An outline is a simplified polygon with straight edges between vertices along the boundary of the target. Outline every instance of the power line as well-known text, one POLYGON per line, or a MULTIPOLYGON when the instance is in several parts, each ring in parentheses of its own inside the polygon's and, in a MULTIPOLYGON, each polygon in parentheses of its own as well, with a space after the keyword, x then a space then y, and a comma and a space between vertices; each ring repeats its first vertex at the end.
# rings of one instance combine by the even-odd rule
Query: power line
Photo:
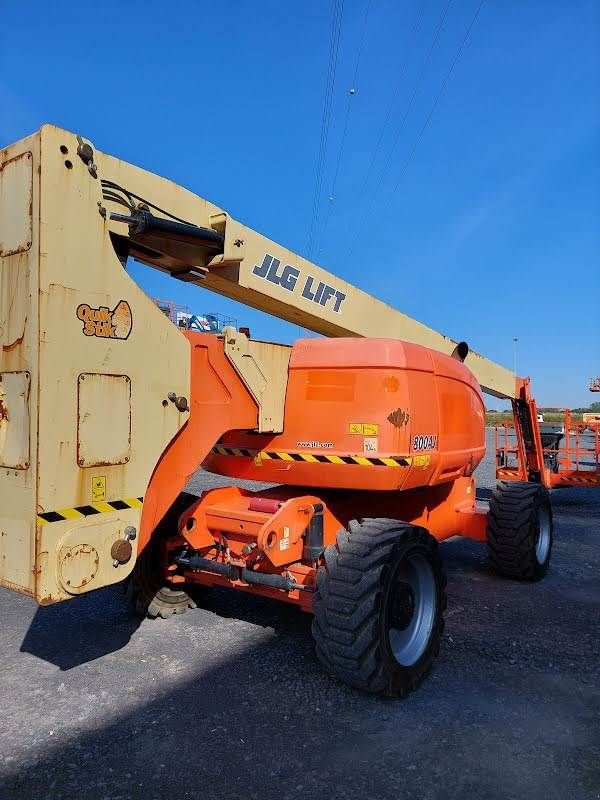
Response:
POLYGON ((315 188, 313 200, 312 216, 308 235, 307 250, 310 256, 315 245, 315 238, 323 180, 323 176, 331 116, 333 95, 336 75, 344 0, 333 0, 333 12, 327 73, 325 83, 325 91, 319 147, 315 173, 315 188))
POLYGON ((368 0, 365 9, 362 26, 362 32, 356 58, 354 71, 351 85, 348 94, 342 136, 340 142, 331 188, 326 216, 321 237, 325 237, 332 210, 332 204, 336 198, 336 189, 349 126, 350 112, 357 89, 357 81, 361 59, 365 44, 368 18, 373 0, 368 0))
MULTIPOLYGON (((419 70, 410 98, 400 121, 386 159, 379 173, 376 185, 381 186, 390 168, 393 155, 397 147, 401 134, 422 84, 429 63, 437 45, 451 5, 453 0, 447 0, 434 31, 428 50, 419 70)), ((365 179, 360 195, 366 195, 366 189, 368 185, 372 167, 375 163, 373 158, 365 179)), ((351 258, 358 236, 356 232, 346 258, 351 258)), ((374 194, 365 216, 369 217, 376 203, 376 198, 374 194)))
MULTIPOLYGON (((404 79, 404 74, 408 59, 406 56, 400 65, 398 77, 392 94, 392 98, 389 104, 384 122, 379 132, 376 144, 371 157, 361 188, 358 193, 359 196, 363 196, 369 183, 369 179, 374 167, 382 145, 387 127, 389 126, 399 92, 404 79)), ((423 18, 422 4, 410 32, 409 38, 418 31, 423 18)))
POLYGON ((398 191, 402 178, 407 169, 428 125, 430 122, 462 53, 484 4, 486 0, 480 0, 479 4, 471 20, 469 25, 442 83, 423 125, 420 130, 417 136, 409 154, 403 165, 400 175, 389 197, 388 204, 398 191))

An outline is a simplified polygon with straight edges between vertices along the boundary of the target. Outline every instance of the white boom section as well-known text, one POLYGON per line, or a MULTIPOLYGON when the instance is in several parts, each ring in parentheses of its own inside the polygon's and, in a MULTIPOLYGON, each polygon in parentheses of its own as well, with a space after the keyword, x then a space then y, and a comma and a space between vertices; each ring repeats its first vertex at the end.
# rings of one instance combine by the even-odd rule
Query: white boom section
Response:
MULTIPOLYGON (((325 336, 394 337, 450 354, 458 343, 417 321, 240 223, 206 200, 163 178, 97 151, 94 156, 99 177, 148 200, 177 217, 198 226, 216 230, 224 236, 223 253, 196 253, 196 260, 184 264, 173 257, 171 245, 167 244, 158 258, 135 250, 131 251, 137 259, 191 282, 325 336), (198 266, 209 269, 206 278, 195 277, 189 266, 198 266)), ((475 352, 469 352, 466 362, 486 392, 498 397, 511 398, 515 393, 515 374, 475 352)), ((113 220, 110 224, 112 232, 127 237, 127 224, 113 220)), ((111 213, 124 213, 123 207, 103 198, 109 220, 111 213)), ((161 211, 152 211, 161 218, 161 211)), ((155 246, 156 238, 149 242, 155 246)))

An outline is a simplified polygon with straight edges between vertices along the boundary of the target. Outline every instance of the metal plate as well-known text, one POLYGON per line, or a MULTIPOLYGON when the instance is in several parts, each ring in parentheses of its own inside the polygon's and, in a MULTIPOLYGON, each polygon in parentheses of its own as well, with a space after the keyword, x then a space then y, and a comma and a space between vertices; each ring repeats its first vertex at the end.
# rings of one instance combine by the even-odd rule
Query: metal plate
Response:
POLYGON ((30 456, 30 427, 29 410, 30 376, 29 372, 2 372, 0 376, 0 466, 21 470, 28 469, 30 456))
POLYGON ((78 442, 77 449, 78 463, 79 467, 102 466, 124 464, 129 461, 131 448, 131 384, 129 376, 91 373, 84 373, 78 376, 78 442))
POLYGON ((31 247, 32 239, 32 152, 26 152, 0 165, 0 258, 27 251, 31 247))

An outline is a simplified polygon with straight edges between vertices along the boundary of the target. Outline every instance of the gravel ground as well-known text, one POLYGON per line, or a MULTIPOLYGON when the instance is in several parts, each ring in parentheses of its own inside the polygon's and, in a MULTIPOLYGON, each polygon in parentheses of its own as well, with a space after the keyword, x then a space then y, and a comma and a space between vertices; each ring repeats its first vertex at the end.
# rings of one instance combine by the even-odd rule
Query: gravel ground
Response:
MULTIPOLYGON (((26 800, 118 800, 296 798, 387 798, 521 800, 586 800, 600 797, 600 490, 565 490, 552 496, 557 533, 550 575, 540 584, 524 585, 496 578, 488 569, 481 545, 457 539, 442 545, 448 572, 449 607, 443 647, 433 673, 420 689, 403 702, 384 701, 349 690, 322 672, 313 657, 309 617, 288 606, 222 590, 210 592, 202 608, 170 620, 137 622, 129 612, 117 587, 41 610, 28 599, 0 589, 2 676, 0 687, 0 798, 26 800)), ((494 478, 491 457, 479 468, 480 497, 487 497, 494 478)), ((202 474, 195 486, 225 482, 202 474)))

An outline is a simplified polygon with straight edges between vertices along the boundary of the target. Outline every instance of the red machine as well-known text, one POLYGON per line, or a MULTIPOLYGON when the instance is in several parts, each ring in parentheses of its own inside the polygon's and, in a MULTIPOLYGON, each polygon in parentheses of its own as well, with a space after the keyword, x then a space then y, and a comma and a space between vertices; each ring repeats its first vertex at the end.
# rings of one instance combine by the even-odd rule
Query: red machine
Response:
POLYGON ((283 434, 256 433, 257 408, 241 378, 224 356, 222 338, 187 332, 192 354, 192 385, 189 420, 164 453, 152 477, 144 503, 140 547, 145 547, 133 574, 132 588, 139 610, 153 616, 169 616, 193 605, 193 586, 226 586, 294 603, 314 613, 313 631, 318 655, 329 670, 354 687, 390 696, 403 696, 425 677, 439 648, 446 602, 445 579, 436 542, 459 535, 487 542, 492 562, 503 575, 538 581, 548 569, 552 542, 552 517, 547 490, 539 483, 500 483, 487 509, 476 504, 473 471, 484 455, 484 408, 479 385, 462 361, 421 346, 388 339, 300 340, 294 345, 289 363, 283 434), (274 488, 253 492, 234 487, 213 489, 182 509, 176 500, 199 461, 220 474, 278 483, 274 488))
POLYGON ((484 406, 480 387, 468 369, 458 360, 420 346, 390 339, 367 340, 345 339, 309 339, 296 341, 292 351, 286 397, 284 433, 277 435, 263 435, 241 431, 229 431, 212 450, 205 463, 207 470, 239 478, 314 487, 374 490, 404 490, 444 483, 471 474, 484 456, 484 406))

